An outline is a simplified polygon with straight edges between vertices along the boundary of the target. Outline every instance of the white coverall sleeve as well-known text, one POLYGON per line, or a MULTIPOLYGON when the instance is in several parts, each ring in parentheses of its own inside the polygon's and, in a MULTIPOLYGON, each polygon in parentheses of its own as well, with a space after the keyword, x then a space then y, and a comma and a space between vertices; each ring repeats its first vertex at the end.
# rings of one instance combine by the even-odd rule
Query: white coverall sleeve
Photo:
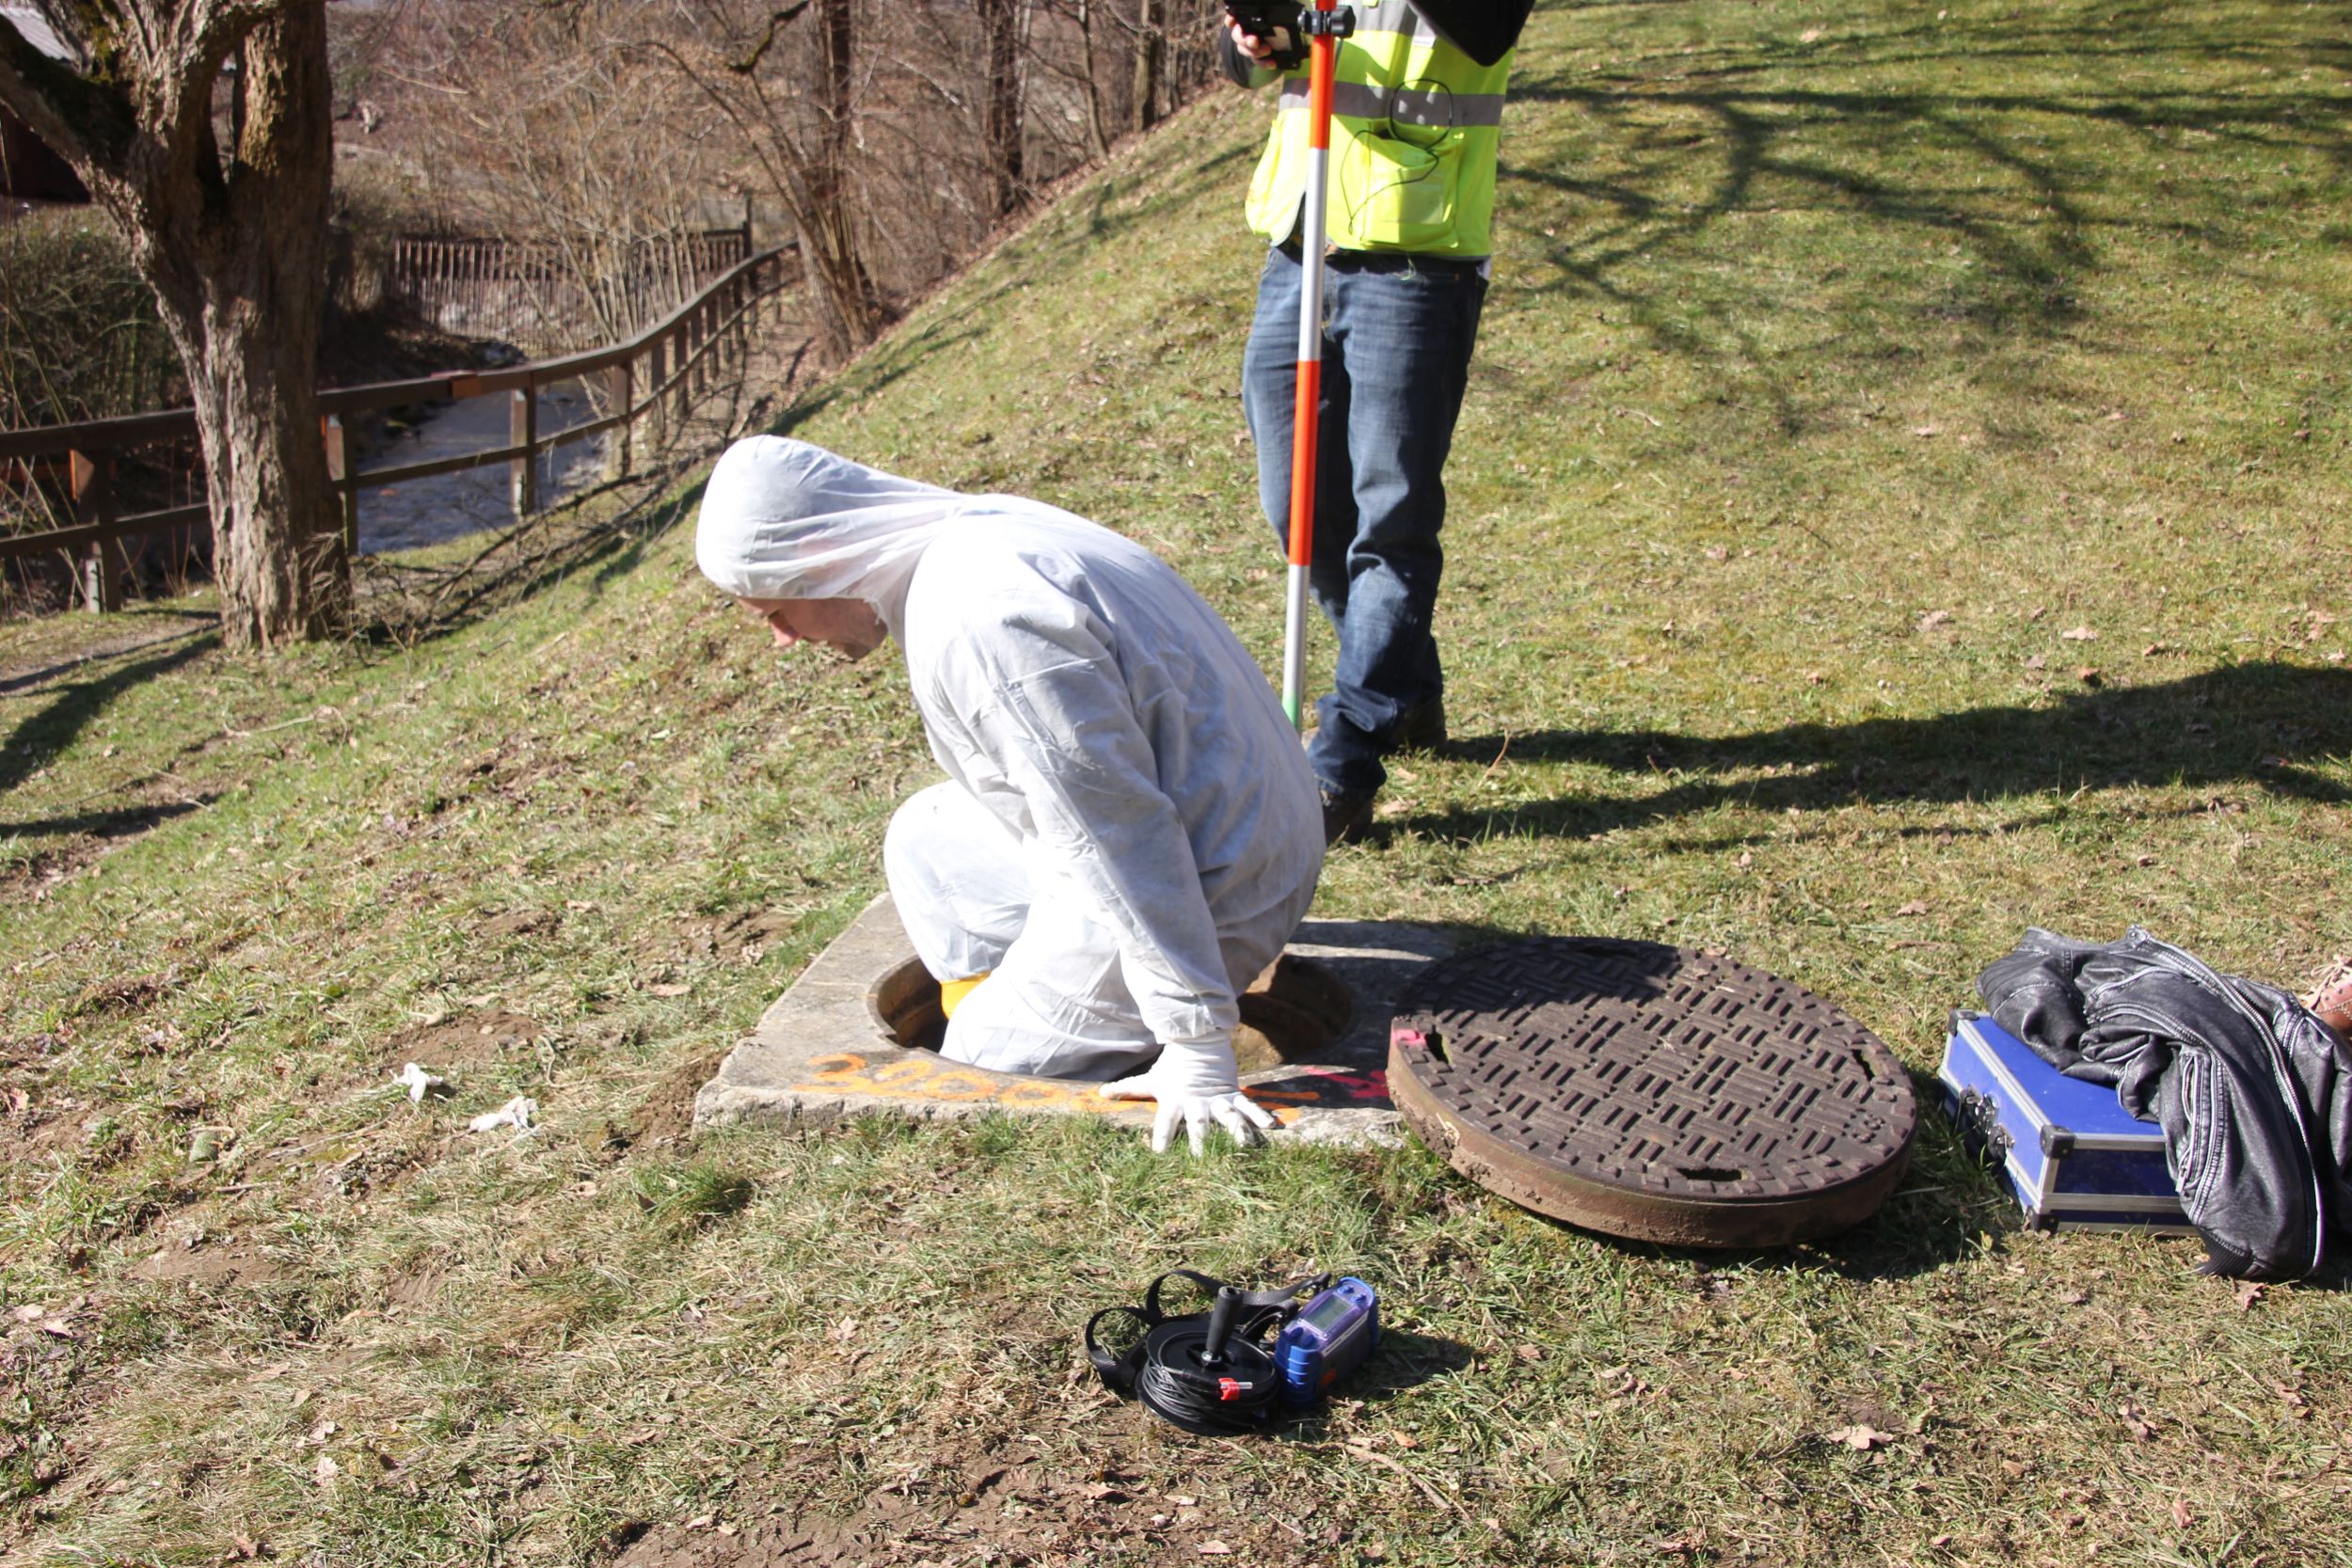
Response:
POLYGON ((1184 822, 1158 783, 1154 757, 1113 655, 1080 606, 1065 603, 1023 609, 975 632, 958 667, 939 681, 970 746, 1020 799, 1046 866, 1096 903, 1098 916, 1118 934, 1122 974, 1152 1036, 1164 1046, 1212 1054, 1232 1074, 1230 1037, 1239 1015, 1184 822))

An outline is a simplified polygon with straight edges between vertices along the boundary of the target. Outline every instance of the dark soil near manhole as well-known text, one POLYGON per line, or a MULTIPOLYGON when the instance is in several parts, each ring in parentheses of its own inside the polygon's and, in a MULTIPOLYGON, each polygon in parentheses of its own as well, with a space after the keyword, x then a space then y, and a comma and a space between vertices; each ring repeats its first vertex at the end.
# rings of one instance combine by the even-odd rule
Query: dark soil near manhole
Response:
POLYGON ((626 1130, 628 1148, 658 1147, 681 1142, 691 1133, 693 1107, 697 1092, 717 1073, 724 1053, 708 1053, 685 1061, 663 1074, 644 1101, 630 1115, 626 1130))
POLYGON ((531 1018, 495 1008, 413 1025, 387 1037, 376 1055, 389 1071, 397 1071, 404 1063, 413 1061, 437 1073, 462 1067, 477 1067, 500 1061, 512 1053, 544 1038, 546 1031, 531 1018))
POLYGON ((636 949, 650 962, 682 963, 717 958, 735 962, 755 962, 773 938, 791 929, 793 922, 788 916, 766 910, 742 910, 723 919, 701 918, 683 921, 668 930, 648 930, 636 949))

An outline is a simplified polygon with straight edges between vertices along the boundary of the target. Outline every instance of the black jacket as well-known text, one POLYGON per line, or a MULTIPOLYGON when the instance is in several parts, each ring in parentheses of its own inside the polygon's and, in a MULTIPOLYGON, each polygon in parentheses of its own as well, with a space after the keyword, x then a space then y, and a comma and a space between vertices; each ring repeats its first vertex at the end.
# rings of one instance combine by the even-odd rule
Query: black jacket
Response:
POLYGON ((1995 1022, 2070 1076, 2114 1085, 2123 1110, 2163 1127, 2168 1159, 2186 1214, 2207 1244, 2209 1273, 2290 1278, 2318 1266, 2331 1228, 2352 1241, 2352 1049, 2287 992, 2257 982, 2219 974, 2191 955, 2136 927, 2106 946, 2080 943, 2031 927, 2017 949, 1987 969, 1977 984, 1995 1022))

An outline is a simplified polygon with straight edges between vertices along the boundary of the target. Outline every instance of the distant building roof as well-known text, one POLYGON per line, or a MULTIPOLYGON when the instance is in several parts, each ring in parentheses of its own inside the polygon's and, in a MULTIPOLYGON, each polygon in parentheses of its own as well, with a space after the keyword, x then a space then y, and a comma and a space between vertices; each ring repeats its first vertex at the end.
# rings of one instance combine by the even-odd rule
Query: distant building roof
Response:
POLYGON ((31 6, 0 0, 0 19, 11 24, 25 40, 53 58, 72 62, 76 59, 76 52, 60 40, 45 17, 31 6))

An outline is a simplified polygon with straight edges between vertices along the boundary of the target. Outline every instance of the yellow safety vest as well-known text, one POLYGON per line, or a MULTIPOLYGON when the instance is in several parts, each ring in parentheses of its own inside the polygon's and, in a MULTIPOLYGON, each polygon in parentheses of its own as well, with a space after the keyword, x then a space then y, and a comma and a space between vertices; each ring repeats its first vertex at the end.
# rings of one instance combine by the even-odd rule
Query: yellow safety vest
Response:
MULTIPOLYGON (((1357 31, 1340 43, 1336 64, 1327 216, 1328 243, 1339 248, 1471 257, 1489 255, 1500 126, 1512 55, 1482 67, 1441 36, 1406 0, 1356 6, 1357 31)), ((1284 73, 1276 120, 1250 186, 1246 213, 1252 230, 1275 245, 1295 236, 1308 178, 1308 71, 1304 66, 1284 73)))

